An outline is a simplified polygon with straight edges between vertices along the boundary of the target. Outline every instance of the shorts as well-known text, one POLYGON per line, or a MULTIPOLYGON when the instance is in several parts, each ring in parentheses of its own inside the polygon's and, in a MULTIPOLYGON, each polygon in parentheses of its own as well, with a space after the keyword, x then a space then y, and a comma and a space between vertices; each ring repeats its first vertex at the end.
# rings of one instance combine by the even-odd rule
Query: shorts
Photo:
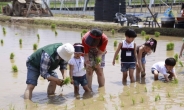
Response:
POLYGON ((74 84, 74 86, 79 86, 80 83, 82 87, 83 86, 87 85, 87 81, 86 74, 80 77, 76 76, 73 76, 74 84))
POLYGON ((159 73, 159 71, 157 69, 153 68, 151 68, 151 71, 153 75, 155 70, 159 73))
MULTIPOLYGON (((29 62, 26 62, 27 70, 27 77, 26 84, 31 84, 35 86, 37 86, 38 77, 40 76, 40 70, 35 68, 36 67, 31 66, 29 62)), ((56 78, 58 78, 58 76, 56 72, 53 71, 49 74, 52 76, 56 78)))
POLYGON ((135 65, 136 67, 135 63, 121 63, 121 72, 127 72, 129 68, 130 69, 135 69, 135 65))
POLYGON ((141 60, 142 64, 146 64, 146 60, 145 57, 141 57, 143 58, 141 60))

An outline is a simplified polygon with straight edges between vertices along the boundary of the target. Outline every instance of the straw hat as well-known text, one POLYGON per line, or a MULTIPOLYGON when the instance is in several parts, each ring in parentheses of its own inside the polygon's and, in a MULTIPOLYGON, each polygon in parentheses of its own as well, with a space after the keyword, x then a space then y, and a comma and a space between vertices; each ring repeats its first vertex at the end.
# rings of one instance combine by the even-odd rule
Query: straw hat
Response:
POLYGON ((66 61, 69 61, 71 58, 74 52, 74 48, 73 45, 69 44, 71 43, 65 43, 67 44, 63 44, 63 45, 58 47, 57 49, 57 53, 58 53, 60 57, 66 61))

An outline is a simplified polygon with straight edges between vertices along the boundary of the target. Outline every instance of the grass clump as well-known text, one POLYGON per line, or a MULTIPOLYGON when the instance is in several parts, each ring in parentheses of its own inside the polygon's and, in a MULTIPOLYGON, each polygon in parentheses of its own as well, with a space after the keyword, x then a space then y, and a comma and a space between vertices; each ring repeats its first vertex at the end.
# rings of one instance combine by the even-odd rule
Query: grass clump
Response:
POLYGON ((183 66, 183 64, 180 60, 179 63, 182 68, 183 66))
POLYGON ((51 24, 51 29, 55 29, 56 28, 56 24, 51 24))
POLYGON ((178 54, 176 54, 175 53, 174 58, 176 61, 177 63, 178 61, 178 54))
POLYGON ((159 100, 161 100, 161 98, 159 94, 155 96, 155 102, 159 100))
POLYGON ((155 31, 157 32, 154 33, 155 37, 159 37, 160 36, 160 32, 155 31))
POLYGON ((38 33, 37 35, 38 41, 40 39, 40 35, 38 33))
POLYGON ((14 55, 15 57, 14 53, 11 53, 10 55, 10 59, 14 59, 14 55))
POLYGON ((145 35, 145 41, 148 41, 150 38, 151 37, 147 35, 146 37, 145 35))
POLYGON ((146 34, 146 33, 143 29, 141 32, 142 37, 143 36, 147 35, 146 34))
POLYGON ((117 43, 118 43, 116 39, 114 42, 114 47, 117 47, 117 43))
POLYGON ((167 44, 166 47, 167 51, 175 49, 174 48, 174 43, 171 42, 167 44))
POLYGON ((37 50, 37 46, 38 47, 36 43, 34 44, 33 45, 33 50, 37 50))
POLYGON ((13 65, 12 68, 13 72, 18 72, 18 69, 16 65, 13 65))
POLYGON ((22 42, 22 39, 19 39, 19 43, 21 46, 22 42))
POLYGON ((70 77, 67 77, 63 80, 63 84, 66 85, 70 84, 71 80, 70 77))

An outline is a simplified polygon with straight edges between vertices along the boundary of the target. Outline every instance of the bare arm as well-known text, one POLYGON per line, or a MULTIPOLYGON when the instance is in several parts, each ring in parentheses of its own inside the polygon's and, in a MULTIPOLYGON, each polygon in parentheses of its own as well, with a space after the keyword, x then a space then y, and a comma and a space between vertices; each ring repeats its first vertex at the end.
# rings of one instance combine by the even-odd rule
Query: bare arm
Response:
POLYGON ((114 55, 112 64, 114 65, 115 64, 115 60, 122 46, 122 43, 119 43, 118 47, 114 55))
POLYGON ((134 53, 136 61, 136 63, 138 63, 138 59, 136 47, 136 43, 134 43, 134 53))
POLYGON ((142 73, 143 71, 142 63, 141 58, 142 60, 143 47, 140 47, 139 50, 138 57, 138 61, 139 67, 141 71, 142 73))
POLYGON ((182 54, 184 47, 184 42, 183 44, 180 51, 179 58, 183 57, 182 56, 182 54))
POLYGON ((167 75, 164 75, 164 79, 165 78, 167 82, 171 81, 169 80, 167 75))
POLYGON ((74 66, 73 65, 69 65, 69 73, 71 81, 72 85, 73 83, 73 74, 74 66))

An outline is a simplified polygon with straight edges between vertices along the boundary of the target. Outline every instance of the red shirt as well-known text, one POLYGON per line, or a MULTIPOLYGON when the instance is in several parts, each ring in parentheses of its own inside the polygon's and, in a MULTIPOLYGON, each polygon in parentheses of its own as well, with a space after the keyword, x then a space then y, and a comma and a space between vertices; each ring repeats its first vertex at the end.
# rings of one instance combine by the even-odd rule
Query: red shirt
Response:
MULTIPOLYGON (((101 41, 102 39, 102 45, 98 46, 98 50, 99 49, 104 52, 106 49, 106 47, 108 42, 108 38, 103 32, 102 36, 101 41)), ((89 52, 90 46, 88 46, 85 42, 87 36, 88 38, 88 36, 90 32, 90 31, 86 33, 82 38, 82 44, 84 47, 84 52, 87 53, 89 52)))

